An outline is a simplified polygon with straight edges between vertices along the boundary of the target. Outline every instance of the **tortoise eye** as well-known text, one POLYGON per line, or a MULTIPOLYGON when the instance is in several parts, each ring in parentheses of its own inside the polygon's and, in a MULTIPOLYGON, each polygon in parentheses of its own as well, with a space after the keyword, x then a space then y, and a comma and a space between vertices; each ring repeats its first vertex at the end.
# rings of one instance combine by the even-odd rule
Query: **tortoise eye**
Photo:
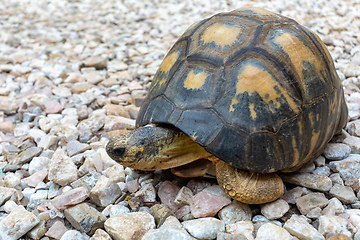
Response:
POLYGON ((120 146, 118 146, 113 149, 113 153, 118 157, 122 157, 123 156, 125 152, 125 148, 120 146))

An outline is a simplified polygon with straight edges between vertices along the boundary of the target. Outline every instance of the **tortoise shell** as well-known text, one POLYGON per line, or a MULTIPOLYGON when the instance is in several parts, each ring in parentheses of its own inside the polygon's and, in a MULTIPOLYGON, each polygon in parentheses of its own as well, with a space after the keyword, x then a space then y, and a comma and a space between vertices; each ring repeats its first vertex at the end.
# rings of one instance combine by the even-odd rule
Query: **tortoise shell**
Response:
POLYGON ((347 109, 341 82, 335 70, 331 56, 319 37, 292 19, 258 8, 249 8, 218 14, 198 22, 189 27, 169 51, 155 75, 149 91, 137 118, 137 127, 151 123, 158 124, 171 124, 182 131, 216 157, 240 169, 264 173, 279 171, 293 171, 320 155, 331 138, 343 128, 347 121, 347 109))

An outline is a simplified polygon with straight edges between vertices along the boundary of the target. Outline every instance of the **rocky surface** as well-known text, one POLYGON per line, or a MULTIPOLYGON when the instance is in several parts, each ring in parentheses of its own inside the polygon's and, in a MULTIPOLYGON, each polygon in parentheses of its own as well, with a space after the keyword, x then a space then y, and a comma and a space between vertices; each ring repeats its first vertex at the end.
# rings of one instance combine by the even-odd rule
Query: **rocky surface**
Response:
POLYGON ((32 1, 13 0, 3 2, 0 6, 0 240, 31 239, 95 239, 270 239, 360 239, 360 4, 357 0, 337 1, 316 0, 296 1, 220 1, 216 0, 202 1, 115 1, 111 0, 97 1, 84 0, 32 1), (108 157, 104 149, 109 137, 134 129, 136 116, 162 58, 184 30, 194 22, 222 11, 227 11, 246 6, 263 7, 293 18, 319 35, 330 50, 343 85, 349 109, 350 121, 341 135, 334 138, 320 157, 295 173, 282 175, 287 187, 285 196, 275 202, 261 205, 242 204, 227 198, 213 179, 184 179, 173 176, 169 171, 141 172, 125 168, 108 157))

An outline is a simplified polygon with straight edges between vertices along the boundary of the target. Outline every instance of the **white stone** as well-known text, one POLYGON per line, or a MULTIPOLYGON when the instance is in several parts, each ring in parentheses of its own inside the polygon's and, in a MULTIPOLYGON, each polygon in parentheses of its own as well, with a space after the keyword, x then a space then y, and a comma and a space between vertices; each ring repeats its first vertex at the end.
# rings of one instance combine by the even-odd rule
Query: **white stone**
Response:
POLYGON ((341 217, 337 216, 320 216, 319 219, 319 225, 318 229, 319 233, 326 237, 335 234, 342 234, 346 235, 351 238, 352 238, 353 235, 357 230, 354 226, 345 219, 341 217))
POLYGON ((218 232, 225 232, 225 226, 224 222, 215 218, 211 217, 207 217, 205 218, 201 218, 192 220, 184 221, 182 224, 183 228, 187 230, 190 234, 192 236, 196 238, 197 239, 215 239, 217 235, 218 232))
POLYGON ((24 206, 19 206, 12 210, 10 214, 0 220, 0 239, 3 240, 12 240, 20 238, 21 236, 25 234, 29 231, 41 221, 33 214, 25 210, 24 206))
POLYGON ((290 207, 288 203, 284 200, 283 199, 279 199, 273 202, 261 205, 261 212, 264 216, 270 220, 272 220, 280 218, 288 211, 290 207))
POLYGON ((258 230, 255 240, 292 240, 292 237, 290 233, 283 228, 276 225, 272 223, 265 223, 265 224, 261 226, 258 230))
POLYGON ((248 240, 254 240, 254 225, 251 221, 247 220, 242 220, 244 221, 235 222, 237 223, 227 225, 226 227, 226 231, 227 233, 236 234, 241 234, 245 236, 248 240))
POLYGON ((124 213, 113 216, 106 220, 104 224, 105 229, 115 240, 128 239, 139 239, 149 230, 155 228, 155 221, 153 216, 146 212, 135 212, 131 213, 124 213))
POLYGON ((64 186, 76 180, 77 180, 78 176, 77 169, 74 163, 71 159, 71 158, 66 155, 65 151, 60 148, 54 152, 50 162, 49 167, 48 179, 53 181, 58 184, 62 186, 64 186))
POLYGON ((295 236, 301 240, 311 239, 314 240, 325 240, 325 237, 316 230, 313 226, 309 224, 307 218, 303 216, 301 216, 293 215, 290 219, 285 222, 284 227, 289 233, 295 236))

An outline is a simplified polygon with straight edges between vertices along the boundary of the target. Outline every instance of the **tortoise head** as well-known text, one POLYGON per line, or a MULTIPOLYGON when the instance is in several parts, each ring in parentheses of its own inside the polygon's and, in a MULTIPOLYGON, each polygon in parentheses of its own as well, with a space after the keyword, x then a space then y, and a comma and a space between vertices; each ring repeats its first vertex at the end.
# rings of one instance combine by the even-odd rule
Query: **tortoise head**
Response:
POLYGON ((140 170, 146 170, 167 169, 186 164, 202 157, 211 155, 182 132, 173 127, 167 126, 146 126, 138 128, 123 135, 112 137, 106 147, 106 150, 110 157, 119 163, 127 167, 140 170))

